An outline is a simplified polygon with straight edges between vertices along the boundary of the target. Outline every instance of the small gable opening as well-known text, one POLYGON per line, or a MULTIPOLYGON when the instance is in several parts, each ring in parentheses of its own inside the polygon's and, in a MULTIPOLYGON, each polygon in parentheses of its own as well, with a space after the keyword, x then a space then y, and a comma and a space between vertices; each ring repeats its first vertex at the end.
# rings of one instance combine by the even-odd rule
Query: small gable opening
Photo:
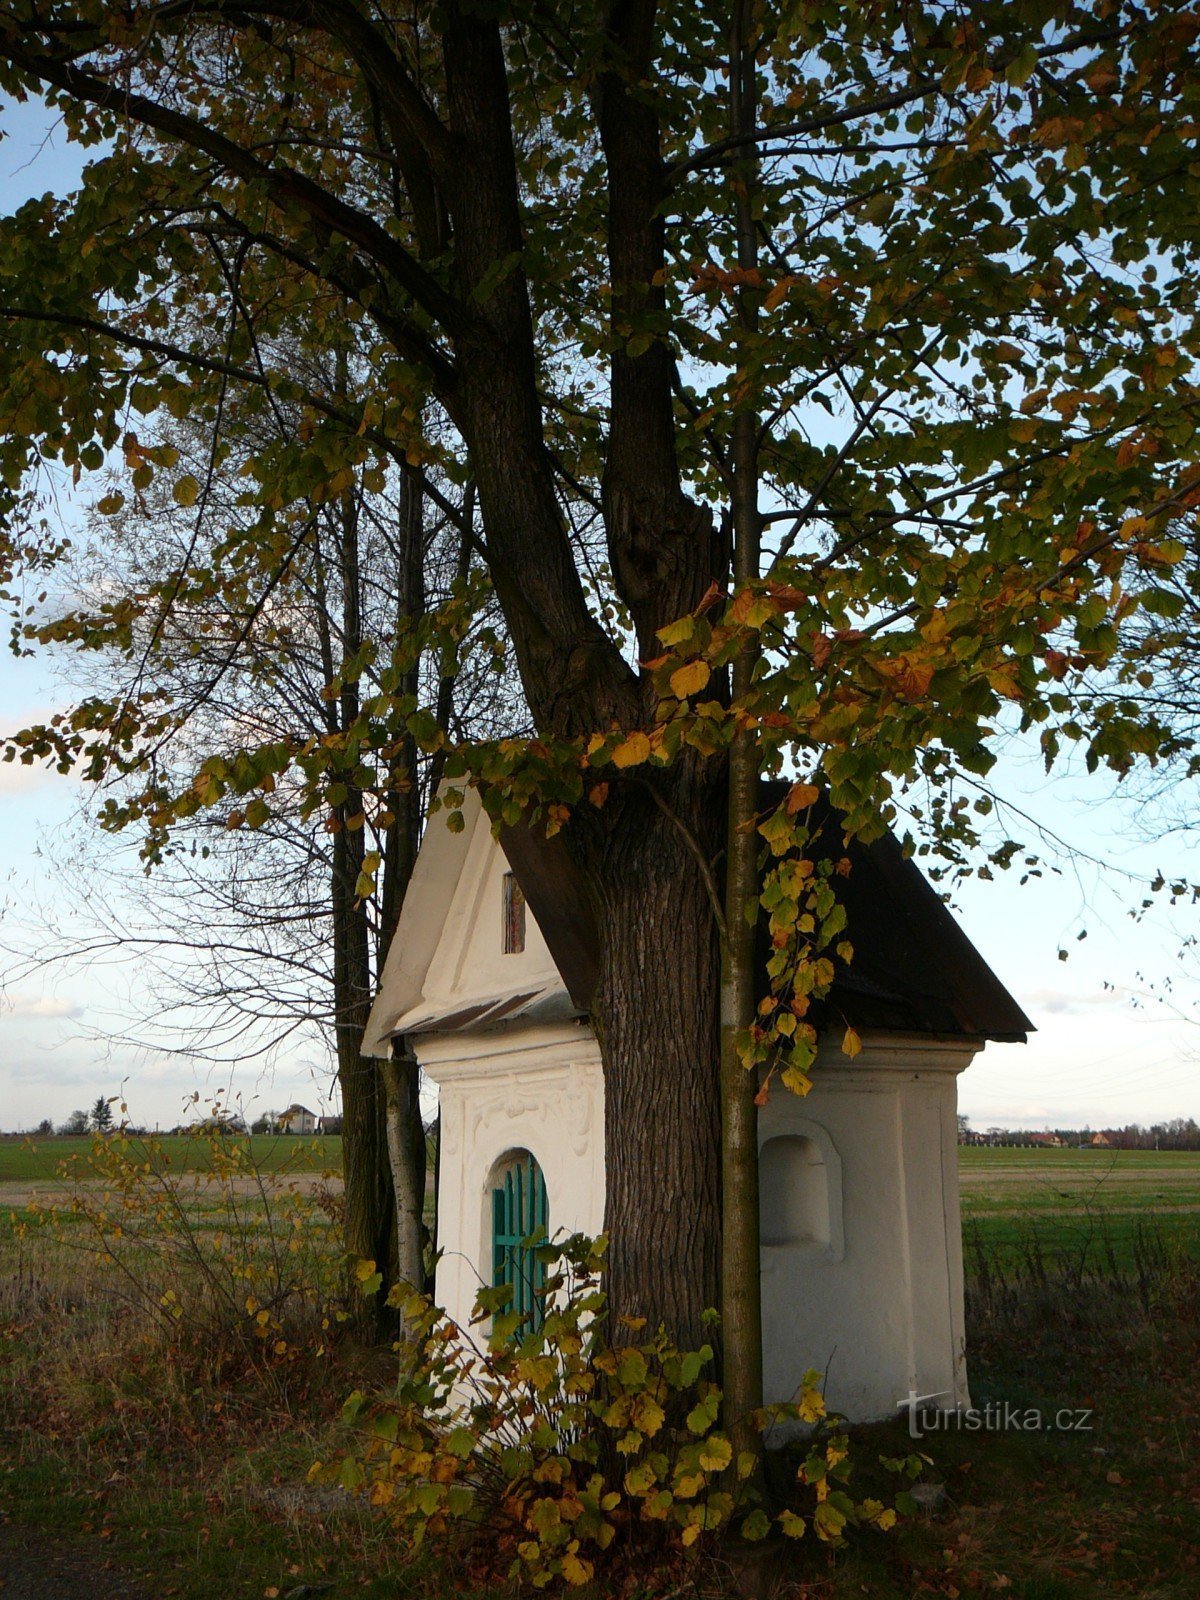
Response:
POLYGON ((770 1138, 763 1144, 760 1154, 760 1233, 763 1246, 828 1247, 831 1241, 829 1179, 825 1161, 816 1141, 804 1135, 788 1134, 770 1138))
POLYGON ((513 1293, 507 1309, 519 1312, 525 1322, 524 1332, 541 1326, 544 1316, 545 1263, 536 1258, 536 1247, 549 1236, 549 1220, 547 1190, 541 1168, 530 1152, 515 1149, 498 1160, 490 1176, 492 1232, 491 1245, 493 1286, 512 1286, 513 1293))
POLYGON ((503 877, 502 896, 502 949, 504 954, 518 954, 524 952, 526 943, 526 902, 523 892, 513 872, 506 872, 503 877))

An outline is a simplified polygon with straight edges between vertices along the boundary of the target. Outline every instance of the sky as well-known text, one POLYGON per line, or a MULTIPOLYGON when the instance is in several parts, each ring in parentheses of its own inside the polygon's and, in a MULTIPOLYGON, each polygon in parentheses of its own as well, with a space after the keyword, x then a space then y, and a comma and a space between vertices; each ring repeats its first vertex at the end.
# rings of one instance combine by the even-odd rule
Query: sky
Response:
MULTIPOLYGON (((970 937, 1037 1028, 1026 1045, 989 1045, 960 1080, 960 1106, 975 1127, 1100 1127, 1200 1115, 1200 956, 1184 949, 1200 932, 1200 912, 1158 897, 1147 915, 1131 916, 1155 871, 1200 882, 1200 844, 1178 834, 1162 839, 1159 811, 1140 788, 1126 794, 1106 778, 1067 771, 1048 780, 1035 757, 1018 743, 1006 752, 994 777, 1001 792, 1027 819, 1016 831, 1055 866, 1023 884, 1014 870, 957 889, 954 904, 970 937), (1062 842, 1046 849, 1045 834, 1062 842)), ((155 1005, 139 963, 99 970, 50 969, 0 989, 0 1130, 27 1129, 122 1091, 135 1122, 173 1126, 194 1094, 206 1104, 218 1089, 253 1113, 299 1101, 317 1110, 333 1102, 328 1066, 319 1048, 301 1045, 265 1064, 256 1058, 219 1069, 193 1057, 110 1043, 124 1020, 155 1005)), ((39 909, 70 919, 50 858, 76 849, 82 788, 57 774, 0 764, 0 946, 17 942, 37 952, 39 909)), ((78 179, 83 153, 69 147, 42 107, 0 105, 0 208, 9 213, 30 196, 69 190, 78 179)), ((0 654, 0 734, 42 719, 69 700, 70 685, 42 659, 17 659, 0 654)))

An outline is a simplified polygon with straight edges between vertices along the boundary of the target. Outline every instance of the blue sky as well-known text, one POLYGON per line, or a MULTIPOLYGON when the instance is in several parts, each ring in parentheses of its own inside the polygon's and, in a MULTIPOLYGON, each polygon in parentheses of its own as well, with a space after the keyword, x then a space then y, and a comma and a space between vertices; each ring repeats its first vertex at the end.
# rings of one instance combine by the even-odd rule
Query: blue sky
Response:
MULTIPOLYGON (((1141 921, 1128 914, 1141 895, 1137 882, 1161 870, 1200 880, 1200 850, 1180 837, 1153 842, 1154 808, 1104 779, 1069 773, 1047 780, 1033 756, 1015 745, 1000 764, 999 787, 1010 801, 1067 844, 1058 872, 1020 885, 1016 872, 965 885, 956 899, 967 932, 1034 1021, 1038 1031, 1027 1046, 990 1046, 959 1084, 961 1105, 975 1124, 1104 1125, 1200 1113, 1200 958, 1180 959, 1179 950, 1200 929, 1194 908, 1160 903, 1141 921), (1170 985, 1171 1005, 1157 998, 1170 985)), ((220 1087, 261 1108, 300 1100, 314 1107, 330 1092, 327 1069, 313 1049, 282 1058, 267 1073, 255 1062, 216 1074, 204 1064, 169 1055, 107 1046, 95 1038, 147 1003, 137 966, 21 982, 0 1005, 0 1128, 31 1127, 44 1115, 56 1119, 125 1084, 131 1113, 141 1121, 173 1123, 194 1090, 206 1097, 220 1087)), ((0 876, 4 909, 0 940, 39 903, 62 909, 46 859, 77 817, 82 799, 78 784, 52 774, 0 765, 0 876)), ((0 106, 0 207, 9 212, 31 195, 69 189, 78 178, 82 156, 54 132, 43 108, 0 106)), ((42 660, 19 660, 0 655, 0 732, 40 719, 69 699, 70 686, 42 660)))

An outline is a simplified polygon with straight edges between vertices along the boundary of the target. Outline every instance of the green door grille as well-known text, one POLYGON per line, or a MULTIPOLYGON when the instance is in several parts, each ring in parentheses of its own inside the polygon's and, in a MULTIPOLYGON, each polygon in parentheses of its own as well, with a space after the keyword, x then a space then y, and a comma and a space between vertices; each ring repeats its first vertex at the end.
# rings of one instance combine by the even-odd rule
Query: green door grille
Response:
POLYGON ((546 1274, 545 1264, 535 1258, 536 1243, 548 1238, 548 1206, 545 1182, 540 1167, 532 1155, 523 1155, 511 1162, 492 1191, 493 1219, 493 1282, 495 1286, 512 1285, 514 1293, 509 1308, 522 1314, 532 1328, 540 1327, 543 1319, 543 1300, 538 1291, 544 1287, 546 1274), (534 1234, 540 1237, 532 1245, 529 1241, 534 1234))

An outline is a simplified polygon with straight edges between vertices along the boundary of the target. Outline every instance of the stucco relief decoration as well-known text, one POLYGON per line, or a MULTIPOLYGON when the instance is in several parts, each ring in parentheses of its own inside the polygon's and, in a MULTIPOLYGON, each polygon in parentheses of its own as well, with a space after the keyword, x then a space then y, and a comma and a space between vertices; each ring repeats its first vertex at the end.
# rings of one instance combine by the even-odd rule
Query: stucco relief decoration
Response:
POLYGON ((557 1073, 549 1081, 541 1074, 536 1086, 525 1087, 519 1083, 510 1083, 491 1093, 470 1097, 470 1133, 473 1144, 482 1131, 495 1131, 495 1124, 502 1118, 510 1122, 530 1117, 538 1127, 543 1127, 552 1121, 552 1110, 565 1079, 565 1074, 557 1073))

